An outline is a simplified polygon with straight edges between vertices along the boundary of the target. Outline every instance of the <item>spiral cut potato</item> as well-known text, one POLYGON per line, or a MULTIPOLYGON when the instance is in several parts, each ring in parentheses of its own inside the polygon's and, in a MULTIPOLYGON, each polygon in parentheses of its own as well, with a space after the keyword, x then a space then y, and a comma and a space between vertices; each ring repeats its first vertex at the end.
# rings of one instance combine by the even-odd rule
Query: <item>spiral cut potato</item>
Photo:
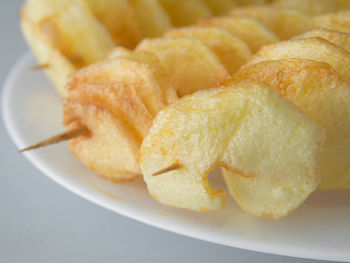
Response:
POLYGON ((142 140, 151 125, 152 120, 161 109, 176 99, 176 95, 167 81, 158 60, 154 55, 140 52, 136 58, 133 54, 120 54, 110 59, 94 64, 79 71, 71 78, 68 84, 68 96, 64 101, 64 124, 74 128, 83 125, 89 129, 90 133, 85 136, 81 136, 71 140, 70 145, 72 151, 82 162, 98 173, 112 180, 118 181, 135 178, 141 174, 137 160, 137 153, 142 140))
MULTIPOLYGON (((227 197, 223 192, 212 189, 207 179, 207 173, 217 165, 222 166, 224 177, 230 193, 242 208, 251 214, 265 218, 280 218, 299 206, 314 189, 342 189, 350 187, 349 100, 350 61, 347 11, 311 17, 296 10, 279 9, 273 6, 255 6, 241 7, 222 17, 207 18, 211 13, 224 13, 222 6, 230 6, 229 2, 222 0, 216 10, 212 1, 189 1, 181 6, 181 1, 157 0, 102 1, 100 7, 94 0, 48 0, 40 7, 41 0, 28 0, 21 13, 23 30, 41 62, 64 96, 64 123, 72 130, 85 126, 90 132, 70 140, 70 147, 75 156, 94 171, 113 181, 131 180, 143 174, 152 196, 165 204, 202 211, 222 208, 227 197), (190 27, 169 29, 181 15, 197 5, 196 13, 205 18, 190 27), (164 33, 163 37, 141 40, 146 36, 156 36, 164 33), (70 76, 66 89, 62 88, 68 76, 70 76), (116 46, 136 47, 132 50, 116 46), (288 39, 294 39, 277 43, 281 39, 288 39), (162 20, 152 19, 162 15, 162 20)), ((235 1, 234 6, 242 4, 235 1)))
POLYGON ((298 111, 296 107, 263 84, 245 84, 235 85, 228 84, 216 89, 201 91, 177 101, 158 114, 151 129, 143 141, 140 152, 140 162, 145 181, 152 196, 163 204, 200 211, 212 210, 221 208, 225 205, 226 195, 222 190, 213 190, 208 180, 208 173, 216 166, 221 166, 231 172, 225 178, 230 191, 244 210, 256 216, 268 218, 278 218, 284 216, 301 204, 317 187, 320 181, 320 177, 317 172, 317 161, 323 134, 314 123, 298 111), (181 168, 154 177, 155 172, 177 162, 181 168))
POLYGON ((103 59, 114 46, 121 46, 133 49, 144 37, 158 37, 173 26, 188 25, 196 22, 200 19, 217 14, 227 13, 233 7, 237 5, 233 0, 210 1, 198 0, 88 0, 27 0, 21 11, 21 25, 23 33, 39 61, 41 68, 44 68, 60 95, 66 96, 68 92, 64 89, 68 77, 78 69, 103 59))
POLYGON ((267 61, 249 66, 241 70, 233 77, 232 82, 238 82, 244 80, 249 80, 265 82, 273 87, 280 93, 285 96, 307 115, 325 129, 327 133, 325 144, 320 156, 320 172, 322 179, 320 189, 338 189, 345 188, 346 184, 350 183, 350 87, 349 83, 344 80, 329 64, 305 59, 296 58, 273 61, 267 61))

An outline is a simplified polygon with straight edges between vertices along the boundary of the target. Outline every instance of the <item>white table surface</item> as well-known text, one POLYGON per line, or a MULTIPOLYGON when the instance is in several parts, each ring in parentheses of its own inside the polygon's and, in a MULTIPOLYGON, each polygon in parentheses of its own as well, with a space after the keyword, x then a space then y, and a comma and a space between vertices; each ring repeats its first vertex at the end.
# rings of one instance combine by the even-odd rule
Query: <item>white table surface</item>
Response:
MULTIPOLYGON (((18 152, 5 130, 2 122, 0 122, 0 258, 0 262, 26 262, 30 263, 47 262, 53 263, 60 262, 64 263, 73 262, 89 263, 104 262, 138 262, 143 263, 154 262, 192 262, 269 262, 304 263, 317 261, 258 253, 214 244, 185 237, 154 228, 113 213, 88 202, 60 187, 35 168, 18 152)), ((1 0, 0 7, 0 81, 2 90, 4 80, 10 68, 16 59, 28 49, 19 30, 18 13, 23 0, 1 0)))

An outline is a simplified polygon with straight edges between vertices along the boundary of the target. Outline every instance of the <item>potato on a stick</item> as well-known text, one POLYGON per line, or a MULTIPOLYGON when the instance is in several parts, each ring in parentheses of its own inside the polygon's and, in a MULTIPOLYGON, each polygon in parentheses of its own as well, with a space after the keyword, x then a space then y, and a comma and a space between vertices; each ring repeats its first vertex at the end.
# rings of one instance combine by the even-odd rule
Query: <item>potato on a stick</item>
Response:
POLYGON ((142 139, 146 134, 155 115, 168 103, 165 96, 166 90, 172 87, 163 79, 165 75, 160 65, 152 67, 150 63, 160 63, 152 54, 138 53, 139 59, 123 56, 115 58, 111 58, 87 67, 75 73, 68 83, 68 95, 64 102, 64 124, 73 129, 83 126, 88 128, 89 133, 70 140, 70 147, 73 153, 84 163, 93 170, 111 180, 118 181, 132 179, 142 174, 137 160, 137 155, 142 139))
POLYGON ((24 33, 29 43, 33 48, 38 59, 42 63, 46 63, 50 66, 47 69, 49 75, 54 82, 60 94, 67 95, 64 89, 67 79, 67 75, 71 74, 76 69, 103 59, 114 46, 113 42, 109 35, 102 25, 97 21, 83 0, 28 0, 23 7, 21 11, 21 22, 24 33))
POLYGON ((345 81, 350 81, 350 53, 341 47, 321 38, 306 38, 280 42, 275 44, 265 46, 255 54, 251 60, 243 67, 265 61, 270 60, 274 60, 294 58, 303 58, 327 63, 333 67, 341 76, 345 81))
POLYGON ((326 133, 326 137, 325 144, 320 156, 320 172, 322 179, 319 189, 337 189, 346 188, 346 184, 350 184, 350 171, 349 167, 350 161, 350 87, 349 83, 344 81, 334 69, 328 64, 304 59, 289 59, 287 60, 268 61, 249 66, 239 71, 232 79, 233 82, 244 80, 261 81, 270 85, 296 105, 299 109, 325 129, 326 133))
POLYGON ((227 71, 213 52, 198 40, 193 38, 160 38, 156 39, 145 39, 137 46, 136 51, 145 51, 153 53, 157 56, 164 68, 168 78, 171 84, 175 89, 179 97, 192 93, 198 90, 213 88, 221 82, 229 77, 229 75, 227 71))
POLYGON ((301 204, 318 186, 320 179, 317 160, 323 136, 316 124, 297 110, 295 106, 270 88, 261 84, 242 84, 201 91, 178 100, 158 114, 149 132, 143 141, 140 152, 140 162, 145 181, 152 196, 163 204, 200 211, 219 209, 225 205, 226 195, 222 190, 213 190, 208 180, 208 173, 216 166, 221 166, 234 173, 226 177, 229 189, 243 209, 252 214, 261 217, 279 218, 287 214, 301 204), (155 172, 178 163, 178 169, 154 176, 155 172), (231 183, 231 176, 234 177, 235 184, 231 183))
POLYGON ((245 64, 252 55, 249 48, 246 43, 231 34, 227 31, 221 28, 211 27, 205 27, 191 26, 193 27, 176 28, 169 31, 164 36, 171 37, 193 37, 201 41, 205 45, 213 51, 220 60, 222 64, 226 67, 227 71, 231 74, 235 73, 243 64, 245 64))

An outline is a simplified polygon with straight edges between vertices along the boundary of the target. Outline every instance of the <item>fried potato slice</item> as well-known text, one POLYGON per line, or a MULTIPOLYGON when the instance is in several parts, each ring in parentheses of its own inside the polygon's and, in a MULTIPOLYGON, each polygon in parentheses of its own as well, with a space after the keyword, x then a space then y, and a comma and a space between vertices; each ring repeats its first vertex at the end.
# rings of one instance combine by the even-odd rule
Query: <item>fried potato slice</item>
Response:
POLYGON ((47 39, 52 47, 56 49, 67 58, 78 68, 95 62, 103 59, 114 46, 113 42, 109 35, 102 25, 96 20, 86 4, 80 0, 28 0, 21 11, 21 19, 29 22, 29 24, 37 27, 43 38, 47 39))
POLYGON ((350 53, 343 48, 329 42, 329 41, 319 38, 309 38, 305 39, 299 39, 281 42, 263 47, 260 51, 256 53, 253 57, 247 64, 249 65, 258 63, 263 61, 296 58, 302 58, 309 59, 320 62, 324 62, 330 64, 346 81, 350 81, 350 53))
POLYGON ((63 97, 67 96, 67 91, 65 87, 69 76, 76 71, 76 67, 61 53, 51 45, 47 39, 43 36, 37 27, 25 19, 21 20, 21 25, 22 31, 27 41, 31 47, 37 58, 40 64, 48 66, 44 70, 52 82, 58 93, 63 97))
POLYGON ((162 5, 169 15, 174 26, 184 26, 196 23, 200 19, 212 16, 210 9, 200 0, 188 0, 184 1, 172 0, 159 0, 162 5))
POLYGON ((157 56, 164 68, 171 85, 174 87, 179 97, 192 93, 198 90, 212 88, 219 84, 222 81, 226 79, 229 75, 227 71, 213 52, 204 45, 198 40, 194 38, 160 38, 158 39, 145 39, 137 46, 136 51, 145 51, 153 53, 157 56))
POLYGON ((114 83, 118 83, 123 86, 135 89, 137 94, 145 105, 149 113, 154 117, 160 110, 166 106, 166 102, 163 98, 163 92, 169 87, 163 87, 167 82, 165 79, 166 76, 161 65, 153 66, 154 64, 160 62, 153 56, 155 55, 142 52, 133 58, 124 56, 113 59, 108 59, 85 68, 80 73, 76 73, 68 86, 76 86, 76 83, 88 83, 92 85, 106 85, 107 87, 114 83))
POLYGON ((218 209, 224 206, 226 196, 222 190, 213 190, 208 180, 208 172, 218 165, 225 167, 231 173, 224 175, 231 193, 243 209, 256 216, 263 217, 278 218, 285 215, 300 205, 310 193, 316 189, 320 181, 317 171, 317 157, 322 137, 318 127, 296 109, 296 107, 270 88, 261 84, 242 85, 229 85, 225 88, 204 90, 180 99, 159 113, 142 144, 140 152, 140 162, 145 181, 151 195, 163 204, 200 211, 218 209), (179 168, 153 177, 154 173, 175 163, 179 164, 179 168))
POLYGON ((272 6, 264 5, 251 6, 234 8, 229 14, 236 17, 251 17, 256 19, 262 23, 278 36, 282 40, 287 40, 308 30, 312 22, 311 18, 295 10, 277 8, 272 6))
POLYGON ((345 185, 350 183, 350 87, 348 83, 344 81, 334 69, 327 64, 304 59, 287 59, 289 60, 268 61, 256 64, 240 70, 233 78, 233 82, 244 80, 248 80, 264 82, 270 85, 296 105, 299 109, 325 129, 327 133, 325 144, 320 156, 320 172, 322 179, 319 189, 338 189, 345 188, 345 185))
POLYGON ((210 9, 213 14, 217 16, 222 15, 227 13, 233 8, 237 6, 237 4, 232 0, 203 0, 203 1, 210 9))
POLYGON ((199 22, 199 26, 214 27, 219 27, 224 29, 228 31, 235 36, 243 40, 249 47, 254 54, 259 49, 264 45, 273 43, 278 42, 278 37, 271 31, 265 27, 262 23, 257 20, 253 18, 247 17, 232 17, 228 16, 226 17, 219 17, 203 20, 199 22))
POLYGON ((68 96, 64 102, 64 124, 72 128, 83 125, 89 129, 90 134, 86 136, 80 136, 71 140, 70 147, 75 156, 93 170, 109 179, 116 181, 135 178, 141 174, 137 158, 138 151, 143 138, 147 133, 153 119, 162 108, 166 106, 162 93, 166 88, 161 86, 165 83, 165 73, 160 71, 162 67, 154 66, 158 62, 154 55, 141 52, 128 56, 125 50, 124 55, 110 58, 82 69, 74 74, 68 84, 68 96))
POLYGON ((347 32, 350 33, 350 12, 348 9, 347 11, 343 11, 335 13, 323 15, 315 17, 314 16, 313 23, 314 27, 322 27, 331 29, 343 32, 347 32))
POLYGON ((229 32, 221 28, 209 27, 205 28, 205 27, 192 26, 194 27, 176 28, 169 31, 164 35, 167 37, 193 37, 197 39, 213 51, 220 60, 222 64, 226 67, 227 71, 231 74, 235 73, 243 64, 245 64, 252 55, 249 48, 243 41, 229 33, 229 32))
POLYGON ((276 0, 272 3, 276 6, 288 9, 295 9, 301 12, 312 15, 326 14, 327 13, 339 11, 345 9, 350 8, 350 4, 348 0, 304 0, 300 1, 292 0, 276 0))
POLYGON ((297 39, 312 38, 316 37, 324 39, 330 42, 343 48, 349 52, 350 52, 350 33, 342 32, 325 28, 317 28, 295 37, 297 39))
POLYGON ((163 7, 160 4, 158 0, 129 0, 129 1, 133 8, 136 16, 137 21, 143 37, 156 37, 161 35, 167 30, 172 27, 171 21, 170 17, 163 7))
POLYGON ((154 76, 157 80, 158 85, 161 90, 163 101, 163 103, 159 103, 159 107, 155 107, 155 111, 151 111, 155 113, 155 114, 162 108, 166 105, 173 103, 174 101, 178 99, 175 88, 171 85, 167 78, 165 70, 161 64, 158 58, 153 53, 147 52, 134 52, 127 49, 121 47, 117 47, 110 53, 109 57, 110 59, 125 58, 140 63, 145 67, 146 67, 153 72, 154 76))
POLYGON ((115 44, 119 46, 120 45, 125 47, 132 48, 140 41, 142 37, 142 33, 138 23, 137 17, 134 12, 133 8, 127 0, 82 0, 87 3, 91 10, 97 18, 105 27, 112 37, 115 44))
POLYGON ((69 125, 72 128, 79 126, 80 122, 91 130, 93 135, 81 136, 77 137, 69 141, 70 148, 74 155, 88 167, 108 179, 116 182, 133 179, 139 177, 141 173, 137 159, 137 155, 140 145, 140 139, 135 136, 128 128, 119 117, 114 116, 109 110, 97 106, 93 104, 69 100, 64 103, 65 125, 69 125))

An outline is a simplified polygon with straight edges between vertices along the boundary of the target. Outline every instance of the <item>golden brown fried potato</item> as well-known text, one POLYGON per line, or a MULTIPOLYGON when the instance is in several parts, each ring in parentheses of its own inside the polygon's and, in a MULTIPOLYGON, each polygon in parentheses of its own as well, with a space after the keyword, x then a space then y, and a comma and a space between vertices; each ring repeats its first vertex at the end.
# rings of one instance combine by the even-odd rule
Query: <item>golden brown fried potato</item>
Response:
POLYGON ((268 61, 256 64, 248 67, 241 70, 233 77, 233 81, 250 80, 264 82, 270 85, 296 105, 303 112, 326 130, 327 134, 325 144, 320 157, 320 171, 322 179, 320 189, 338 189, 345 188, 346 184, 350 184, 350 172, 348 168, 350 161, 350 88, 348 83, 344 81, 334 69, 327 64, 304 59, 287 59, 289 60, 268 61))
POLYGON ((259 52, 255 54, 251 60, 247 64, 249 65, 258 63, 263 61, 296 58, 302 58, 309 59, 320 62, 324 62, 330 64, 346 81, 350 81, 350 53, 343 48, 329 42, 329 41, 319 38, 309 38, 307 39, 301 39, 279 42, 279 43, 263 47, 259 52))
POLYGON ((103 59, 114 46, 113 42, 108 33, 94 17, 84 2, 80 0, 64 0, 60 1, 52 0, 28 0, 21 11, 21 22, 24 34, 35 53, 41 63, 49 65, 47 71, 61 95, 65 95, 64 86, 68 75, 75 71, 75 69, 103 59))
POLYGON ((161 35, 172 26, 170 18, 168 14, 165 10, 160 4, 158 0, 129 0, 129 1, 133 8, 136 16, 137 21, 143 37, 156 37, 161 35))
POLYGON ((273 3, 275 6, 290 9, 295 9, 301 12, 312 15, 326 14, 327 13, 339 11, 341 10, 350 8, 350 2, 347 0, 300 0, 302 1, 294 0, 275 0, 273 3))
POLYGON ((229 75, 227 71, 213 52, 204 45, 199 40, 192 38, 160 38, 158 39, 145 39, 137 46, 136 51, 145 51, 153 53, 156 55, 165 69, 168 79, 177 92, 179 97, 192 93, 198 90, 212 88, 219 84, 222 81, 226 79, 229 75))
POLYGON ((86 165, 98 173, 112 180, 117 181, 135 178, 141 174, 137 158, 138 151, 143 138, 148 131, 154 117, 167 104, 164 100, 163 93, 168 87, 162 87, 166 84, 165 73, 160 71, 162 67, 152 66, 159 61, 153 55, 140 52, 132 57, 122 56, 115 58, 110 58, 80 70, 71 78, 68 84, 68 96, 64 102, 64 124, 72 128, 83 125, 89 129, 90 134, 72 139, 70 145, 72 152, 86 165))
POLYGON ((208 17, 212 15, 209 8, 200 0, 187 0, 183 1, 175 0, 159 0, 162 5, 169 15, 174 26, 184 26, 196 23, 200 19, 208 17))
POLYGON ((226 14, 233 8, 238 5, 232 0, 203 0, 204 3, 209 7, 213 14, 217 16, 220 15, 226 14))
POLYGON ((325 28, 316 28, 303 34, 296 37, 296 39, 312 38, 315 37, 321 38, 326 40, 343 48, 349 52, 350 52, 350 33, 342 32, 337 31, 325 28))
POLYGON ((95 62, 104 58, 114 46, 114 45, 109 35, 93 16, 86 5, 80 0, 64 0, 60 1, 52 0, 29 0, 22 9, 21 18, 38 27, 41 33, 50 43, 53 47, 57 49, 68 58, 79 57, 71 62, 78 67, 84 66, 95 62))
MULTIPOLYGON (((155 103, 154 111, 151 111, 155 114, 162 108, 166 105, 173 103, 174 101, 178 99, 175 89, 171 85, 168 81, 165 71, 158 58, 154 54, 147 52, 134 52, 121 47, 117 47, 110 53, 109 57, 110 59, 125 58, 140 63, 151 71, 156 72, 155 76, 157 79, 158 85, 161 91, 161 96, 163 99, 162 103, 159 101, 155 103)), ((147 99, 147 97, 144 98, 147 99)))
POLYGON ((76 67, 61 53, 51 45, 47 39, 46 39, 35 25, 33 25, 27 20, 23 19, 21 22, 22 31, 27 41, 31 47, 36 56, 38 60, 40 65, 46 65, 48 66, 44 69, 59 94, 64 97, 67 95, 67 91, 65 87, 69 76, 76 71, 76 67))
POLYGON ((167 32, 164 36, 171 37, 193 37, 201 41, 205 45, 213 51, 220 60, 222 64, 226 67, 227 71, 231 74, 235 73, 243 64, 245 64, 252 55, 248 46, 241 40, 231 34, 227 31, 221 28, 209 27, 202 27, 192 26, 194 27, 179 28, 173 29, 167 32))
POLYGON ((212 27, 219 27, 224 29, 228 31, 233 35, 243 40, 250 48, 253 53, 260 49, 264 45, 273 43, 278 42, 278 38, 275 34, 265 27, 262 23, 257 20, 253 18, 245 17, 228 17, 220 17, 203 20, 199 22, 199 26, 212 27))
POLYGON ((223 88, 204 90, 178 100, 158 114, 149 132, 143 141, 140 152, 140 162, 145 181, 152 196, 162 203, 168 205, 200 211, 218 209, 224 207, 226 196, 222 190, 213 190, 208 180, 208 172, 220 165, 230 171, 225 177, 230 192, 244 210, 258 217, 280 218, 297 207, 316 189, 320 181, 320 177, 317 172, 317 157, 322 136, 317 126, 310 120, 298 111, 296 107, 265 85, 241 84, 243 85, 229 85, 223 88), (180 167, 176 170, 155 176, 152 174, 175 163, 180 167))
POLYGON ((97 18, 104 26, 110 34, 115 44, 127 47, 132 48, 140 41, 142 37, 142 33, 139 27, 138 21, 135 13, 132 7, 127 0, 82 0, 87 3, 91 10, 97 18))
POLYGON ((336 30, 342 32, 346 32, 350 33, 350 11, 343 11, 341 12, 340 12, 318 16, 313 19, 313 23, 314 27, 322 27, 331 29, 336 30))
POLYGON ((266 26, 273 32, 282 40, 286 40, 292 37, 300 34, 308 30, 312 22, 311 18, 295 10, 284 9, 278 8, 272 6, 265 5, 255 6, 240 7, 233 9, 229 14, 236 17, 251 17, 256 19, 262 23, 266 26))

